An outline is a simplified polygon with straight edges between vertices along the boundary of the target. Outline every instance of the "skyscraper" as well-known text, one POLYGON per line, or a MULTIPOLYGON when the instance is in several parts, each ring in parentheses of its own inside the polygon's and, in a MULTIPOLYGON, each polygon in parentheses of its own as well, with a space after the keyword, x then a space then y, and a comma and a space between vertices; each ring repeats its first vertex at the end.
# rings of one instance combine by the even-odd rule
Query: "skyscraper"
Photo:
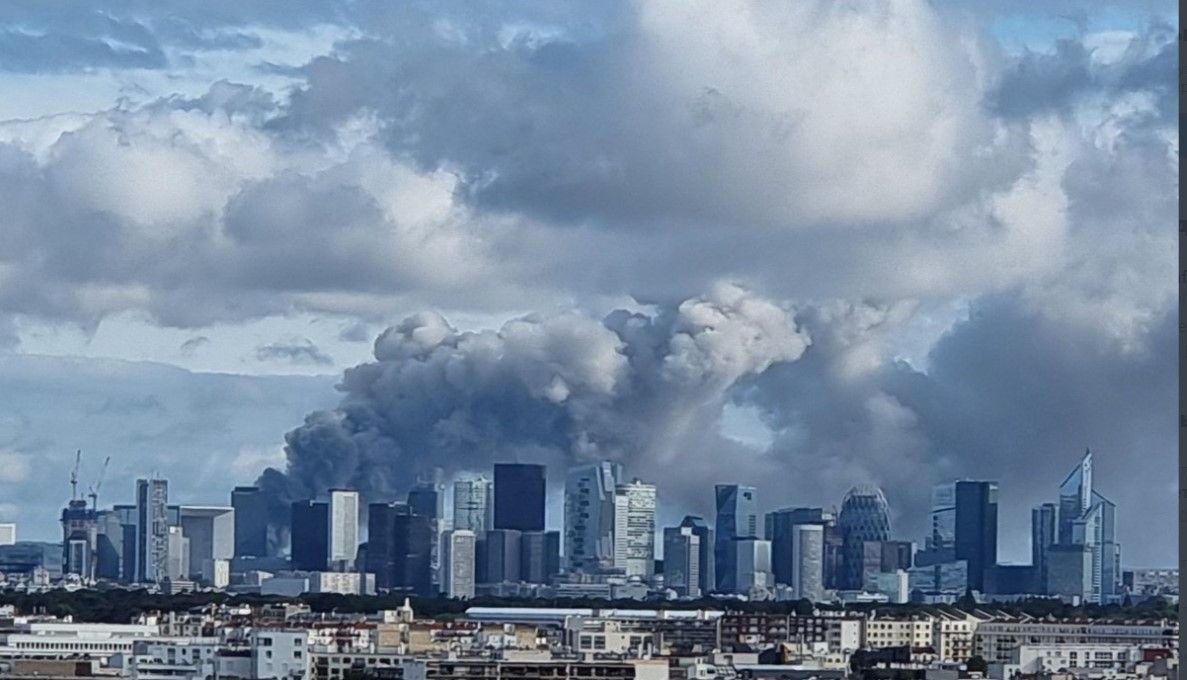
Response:
POLYGON ((656 486, 636 480, 628 483, 619 484, 615 492, 614 537, 614 567, 623 569, 626 575, 649 579, 654 575, 655 545, 656 486))
POLYGON ((432 525, 430 518, 418 514, 406 503, 392 502, 388 503, 371 503, 368 507, 368 539, 365 560, 365 570, 376 575, 376 588, 385 591, 401 592, 421 596, 433 595, 431 568, 431 547, 432 525))
POLYGON ((617 487, 623 480, 623 473, 621 464, 605 461, 571 468, 566 477, 564 504, 564 536, 566 561, 570 570, 589 572, 594 572, 612 567, 614 563, 614 538, 615 496, 617 487))
POLYGON ((802 525, 816 525, 822 527, 821 564, 823 578, 825 557, 823 528, 836 523, 833 513, 820 508, 786 508, 769 513, 765 517, 765 536, 771 543, 772 573, 776 584, 792 585, 795 556, 795 527, 802 525))
POLYGON ((1091 451, 1086 451, 1085 455, 1060 485, 1058 527, 1057 542, 1066 545, 1075 544, 1072 535, 1074 523, 1087 512, 1092 503, 1093 481, 1093 467, 1091 451))
POLYGON ((323 571, 327 568, 329 529, 329 504, 323 501, 306 500, 292 503, 290 518, 290 561, 294 569, 305 571, 323 571))
POLYGON ((520 580, 530 583, 547 584, 560 569, 560 536, 558 531, 549 532, 520 532, 520 580))
POLYGON ((493 484, 483 476, 460 479, 454 482, 453 507, 453 529, 458 530, 467 530, 477 533, 493 528, 493 484))
POLYGON ((707 544, 702 544, 700 535, 690 525, 664 528, 664 557, 663 564, 664 586, 675 591, 678 596, 696 598, 702 595, 701 587, 700 566, 703 561, 702 553, 707 550, 707 544))
POLYGON ((494 465, 494 487, 495 493, 494 528, 522 531, 543 531, 545 527, 545 496, 546 492, 545 469, 543 465, 503 463, 494 465))
POLYGON ((824 588, 824 525, 818 523, 808 524, 794 524, 792 530, 794 547, 791 579, 790 584, 796 597, 817 602, 823 600, 824 588))
POLYGON ((359 495, 357 491, 348 489, 330 489, 329 499, 328 556, 330 569, 338 571, 352 571, 359 545, 359 495))
POLYGON ((745 594, 755 594, 755 592, 771 588, 774 584, 770 571, 770 541, 751 537, 736 538, 729 543, 728 554, 733 560, 731 567, 733 578, 732 588, 726 592, 745 594))
POLYGON ((263 557, 267 555, 268 539, 268 522, 267 499, 260 489, 254 486, 240 486, 234 488, 231 495, 231 505, 234 510, 234 557, 263 557))
POLYGON ((1104 604, 1115 601, 1120 597, 1120 546, 1116 539, 1115 524, 1115 505, 1093 489, 1093 460, 1091 451, 1086 451, 1082 459, 1060 486, 1058 546, 1060 557, 1057 561, 1052 558, 1056 547, 1050 549, 1047 564, 1049 587, 1053 594, 1078 595, 1087 603, 1104 604), (1079 583, 1086 584, 1081 593, 1072 593, 1073 585, 1079 583), (1069 571, 1085 571, 1081 567, 1085 562, 1088 566, 1086 574, 1064 573, 1069 571))
POLYGON ((522 556, 521 543, 522 532, 511 529, 494 529, 479 538, 477 546, 478 583, 491 584, 522 581, 521 560, 522 556))
POLYGON ((758 517, 755 487, 736 485, 715 485, 716 503, 716 518, 714 551, 716 583, 715 590, 719 592, 737 592, 739 582, 737 570, 737 554, 732 543, 740 539, 758 538, 758 517))
POLYGON ((95 566, 98 543, 98 524, 96 511, 88 505, 86 500, 76 499, 70 501, 62 512, 61 521, 63 532, 63 573, 78 575, 84 579, 92 579, 95 575, 95 566))
POLYGON ((474 531, 463 529, 456 529, 447 532, 443 535, 441 560, 443 571, 441 581, 443 590, 447 597, 459 599, 468 599, 473 597, 475 593, 476 576, 475 571, 476 545, 477 538, 474 531))
POLYGON ((997 562, 997 482, 961 480, 936 486, 933 490, 931 514, 931 534, 926 542, 927 550, 944 554, 932 563, 967 560, 968 588, 984 592, 985 572, 997 562))
POLYGON ((689 529, 699 540, 698 585, 701 595, 707 595, 715 590, 716 584, 716 568, 714 550, 714 533, 702 517, 690 515, 684 517, 679 525, 680 529, 689 529))
POLYGON ((156 583, 166 578, 168 565, 169 529, 167 503, 168 499, 166 479, 138 479, 136 485, 137 531, 136 552, 137 564, 135 581, 142 583, 156 583))
POLYGON ((413 514, 428 518, 431 530, 430 562, 434 581, 437 581, 440 559, 439 555, 443 515, 443 494, 434 479, 422 479, 408 492, 408 504, 413 514))
POLYGON ((233 508, 222 506, 190 506, 185 505, 170 507, 171 515, 176 514, 176 523, 181 529, 188 542, 189 556, 188 562, 190 571, 184 577, 210 582, 209 576, 215 572, 215 562, 231 560, 234 552, 235 538, 234 534, 235 516, 233 508))
POLYGON ((847 590, 858 590, 864 588, 865 574, 865 543, 872 541, 881 542, 889 539, 890 528, 888 504, 881 490, 873 486, 863 485, 852 488, 844 498, 838 517, 838 525, 842 539, 842 567, 838 587, 847 590))
POLYGON ((1057 513, 1057 506, 1052 503, 1044 503, 1033 508, 1031 518, 1031 532, 1032 566, 1034 570, 1034 577, 1040 590, 1045 590, 1048 574, 1048 554, 1056 539, 1057 513))

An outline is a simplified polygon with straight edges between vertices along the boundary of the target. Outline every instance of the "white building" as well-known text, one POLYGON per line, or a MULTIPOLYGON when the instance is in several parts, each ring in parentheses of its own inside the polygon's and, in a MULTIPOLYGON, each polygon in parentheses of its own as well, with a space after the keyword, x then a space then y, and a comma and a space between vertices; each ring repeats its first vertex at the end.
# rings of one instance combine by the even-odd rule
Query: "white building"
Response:
POLYGON ((808 599, 813 602, 821 602, 824 598, 824 526, 819 524, 799 524, 793 526, 792 534, 794 543, 792 566, 792 587, 796 597, 808 599))
POLYGON ((615 494, 614 551, 614 566, 625 570, 626 575, 649 579, 654 575, 655 541, 656 486, 636 480, 618 486, 615 494))
POLYGON ((737 592, 756 596, 774 587, 774 581, 771 566, 771 541, 754 538, 736 538, 729 544, 734 555, 737 592))
POLYGON ((1127 622, 1092 621, 1093 622, 1024 620, 986 621, 978 624, 974 637, 974 652, 990 663, 1009 664, 1014 657, 1014 649, 1023 644, 1036 645, 1117 645, 1168 648, 1178 648, 1178 627, 1171 621, 1127 622))
POLYGON ((567 474, 564 496, 564 550, 568 567, 572 571, 594 572, 615 566, 615 500, 617 488, 622 482, 623 472, 620 463, 603 462, 571 468, 567 474))
POLYGON ((473 478, 461 479, 454 482, 453 489, 453 528, 472 531, 476 533, 493 529, 493 483, 480 475, 473 478))
POLYGON ((443 540, 442 571, 441 586, 449 598, 469 599, 474 596, 476 579, 475 566, 476 535, 474 531, 457 529, 446 533, 443 540))
POLYGON ((359 495, 357 491, 344 489, 332 489, 329 493, 329 517, 328 560, 332 569, 346 571, 352 569, 358 549, 359 541, 359 495))
POLYGON ((902 604, 908 602, 910 596, 909 577, 907 571, 899 569, 892 572, 873 572, 866 575, 865 591, 885 595, 890 603, 902 604))
POLYGON ((864 623, 862 647, 869 649, 909 646, 914 647, 933 647, 933 619, 928 616, 917 616, 910 619, 884 618, 870 617, 864 623))
POLYGON ((159 628, 154 625, 45 622, 16 623, 12 632, 0 633, 0 658, 7 659, 20 658, 57 659, 87 656, 102 660, 118 654, 132 654, 135 642, 167 639, 159 634, 159 628))
POLYGON ((233 508, 225 506, 208 506, 180 505, 170 507, 171 522, 180 527, 189 544, 189 569, 186 576, 214 586, 212 579, 217 569, 212 563, 219 560, 229 561, 234 557, 235 539, 235 517, 233 508))
POLYGON ((253 633, 251 643, 251 655, 254 678, 298 679, 303 680, 309 677, 309 632, 304 630, 258 630, 253 633))
POLYGON ((12 545, 16 543, 17 537, 17 527, 15 523, 0 523, 0 545, 12 545))

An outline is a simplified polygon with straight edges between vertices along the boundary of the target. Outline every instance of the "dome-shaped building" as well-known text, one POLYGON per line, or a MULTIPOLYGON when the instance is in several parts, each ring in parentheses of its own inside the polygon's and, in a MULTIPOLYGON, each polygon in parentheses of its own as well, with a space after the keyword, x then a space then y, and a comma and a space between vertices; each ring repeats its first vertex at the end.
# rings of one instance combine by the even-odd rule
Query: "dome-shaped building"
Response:
MULTIPOLYGON (((865 543, 887 541, 890 536, 889 506, 881 489, 871 485, 860 485, 852 488, 845 496, 837 520, 843 543, 842 550, 842 571, 839 586, 846 590, 859 590, 863 588, 867 560, 865 554, 865 543)), ((881 545, 877 550, 880 561, 881 545)))

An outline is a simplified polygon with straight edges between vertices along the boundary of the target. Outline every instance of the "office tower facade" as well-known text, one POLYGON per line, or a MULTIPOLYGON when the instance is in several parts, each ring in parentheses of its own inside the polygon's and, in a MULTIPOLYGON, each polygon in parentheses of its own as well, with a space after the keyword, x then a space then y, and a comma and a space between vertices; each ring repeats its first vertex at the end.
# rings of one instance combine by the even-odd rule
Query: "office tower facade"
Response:
POLYGON ((491 481, 481 476, 471 478, 459 479, 453 484, 453 529, 470 531, 476 534, 493 528, 493 485, 491 481))
POLYGON ((737 552, 732 543, 741 539, 753 539, 758 537, 757 493, 755 487, 736 485, 715 485, 716 505, 715 540, 714 548, 716 584, 714 589, 719 592, 738 592, 740 581, 736 570, 737 562, 737 552))
POLYGON ((290 558, 293 569, 303 571, 326 571, 329 552, 329 504, 323 501, 306 500, 292 503, 290 518, 290 539, 291 543, 290 558))
POLYGON ((476 581, 476 555, 477 537, 474 531, 465 529, 455 529, 445 533, 442 542, 442 575, 441 579, 442 589, 447 597, 455 599, 468 599, 474 597, 476 581))
POLYGON ((88 580, 94 577, 96 555, 98 540, 97 512, 89 506, 85 500, 71 500, 63 511, 61 517, 63 536, 63 573, 76 575, 88 580))
MULTIPOLYGON (((135 527, 135 506, 117 505, 113 509, 100 511, 97 515, 97 542, 95 574, 97 578, 112 581, 130 581, 132 577, 131 573, 125 574, 125 564, 124 555, 134 556, 134 545, 129 547, 134 541, 135 527)), ((130 558, 126 564, 129 569, 133 566, 130 558)))
POLYGON ((874 486, 862 485, 851 489, 844 498, 837 520, 842 539, 841 572, 838 587, 845 590, 861 590, 864 586, 864 577, 868 569, 865 548, 866 542, 880 542, 889 540, 890 526, 888 504, 881 490, 874 486))
POLYGON ((1054 586, 1049 588, 1051 594, 1071 595, 1072 583, 1086 583, 1079 596, 1084 602, 1096 604, 1115 602, 1121 597, 1120 545, 1117 540, 1115 517, 1116 507, 1112 502, 1094 490, 1093 459, 1091 451, 1086 451, 1084 456, 1060 486, 1057 540, 1059 544, 1048 550, 1049 554, 1056 547, 1062 547, 1058 563, 1051 559, 1047 560, 1048 581, 1054 586), (1077 572, 1082 571, 1080 558, 1085 554, 1089 563, 1086 576, 1077 572))
POLYGON ((1048 552, 1055 543, 1057 527, 1057 506, 1052 503, 1045 503, 1032 508, 1031 519, 1031 535, 1032 567, 1034 571, 1034 577, 1038 586, 1037 590, 1043 593, 1048 576, 1048 552))
POLYGON ((521 531, 545 531, 546 482, 544 466, 531 464, 516 464, 506 463, 494 465, 494 528, 521 531))
POLYGON ((136 582, 145 583, 155 583, 164 579, 167 572, 169 534, 167 481, 162 479, 138 479, 136 485, 137 532, 136 551, 136 582))
POLYGON ((520 536, 520 580, 530 583, 547 584, 560 571, 560 532, 522 532, 520 536))
POLYGON ((431 560, 433 526, 431 518, 416 514, 407 503, 373 503, 368 506, 368 538, 364 570, 375 575, 377 589, 387 592, 399 592, 420 596, 430 596, 434 594, 431 560))
POLYGON ((206 582, 211 580, 206 577, 216 570, 215 563, 229 561, 234 557, 235 541, 235 514, 232 507, 218 506, 193 506, 183 505, 170 507, 171 523, 180 527, 189 544, 189 571, 185 578, 206 582))
POLYGON ((790 584, 796 597, 814 602, 822 602, 824 594, 824 524, 796 524, 792 530, 793 550, 793 560, 790 584))
POLYGON ((521 559, 522 555, 521 542, 522 532, 510 529, 493 529, 478 539, 478 567, 479 583, 487 584, 512 583, 521 581, 521 559))
POLYGON ((1064 545, 1075 544, 1072 535, 1074 523, 1084 515, 1092 504, 1093 480, 1093 463, 1091 453, 1087 451, 1081 460, 1060 485, 1057 542, 1064 545))
POLYGON ((233 489, 231 495, 231 505, 234 511, 234 557, 265 557, 268 553, 268 516, 267 499, 261 490, 254 486, 240 486, 233 489))
POLYGON ((437 581, 440 565, 440 545, 443 515, 443 505, 444 495, 434 478, 426 478, 419 481, 408 493, 408 504, 413 514, 428 518, 431 526, 431 539, 430 558, 433 580, 437 581))
POLYGON ((191 574, 190 553, 191 542, 185 535, 183 529, 179 526, 169 526, 167 542, 168 546, 165 578, 171 581, 189 580, 191 574))
POLYGON ((680 597, 696 598, 702 596, 700 568, 707 545, 702 544, 700 535, 690 525, 664 528, 664 549, 663 572, 665 587, 671 589, 680 597))
POLYGON ((881 542, 881 557, 880 572, 885 573, 892 573, 900 570, 905 572, 913 566, 913 557, 915 550, 915 543, 908 541, 892 541, 881 542))
POLYGON ((732 570, 734 582, 732 590, 723 591, 751 595, 772 588, 774 584, 770 571, 771 563, 770 542, 763 539, 742 537, 735 539, 729 543, 728 554, 733 559, 732 570))
POLYGON ((686 515, 678 526, 682 529, 688 529, 698 537, 700 547, 698 569, 698 585, 701 595, 707 595, 715 590, 716 584, 716 559, 714 553, 714 532, 702 517, 693 515, 686 515))
POLYGON ((655 547, 656 487, 638 480, 618 485, 615 494, 614 537, 615 553, 614 566, 623 570, 626 576, 649 579, 654 575, 655 547))
POLYGON ((623 470, 620 464, 605 461, 574 467, 567 473, 564 500, 564 535, 566 564, 570 570, 591 573, 614 567, 615 547, 614 543, 615 503, 616 490, 623 481, 623 470))
POLYGON ((17 540, 17 525, 14 523, 0 523, 0 546, 14 545, 17 540))
POLYGON ((939 485, 933 488, 931 511, 931 534, 927 537, 926 548, 938 556, 932 562, 966 560, 969 580, 967 587, 984 593, 985 573, 997 563, 997 482, 963 480, 939 485))
POLYGON ((352 571, 359 545, 359 495, 357 491, 348 489, 330 489, 329 495, 328 559, 330 569, 337 571, 352 571))
POLYGON ((821 527, 821 563, 823 580, 825 569, 825 548, 824 539, 825 529, 836 523, 833 513, 820 508, 786 508, 765 514, 765 538, 771 542, 772 575, 776 584, 792 586, 793 582, 793 574, 795 559, 796 527, 803 525, 815 525, 821 527))

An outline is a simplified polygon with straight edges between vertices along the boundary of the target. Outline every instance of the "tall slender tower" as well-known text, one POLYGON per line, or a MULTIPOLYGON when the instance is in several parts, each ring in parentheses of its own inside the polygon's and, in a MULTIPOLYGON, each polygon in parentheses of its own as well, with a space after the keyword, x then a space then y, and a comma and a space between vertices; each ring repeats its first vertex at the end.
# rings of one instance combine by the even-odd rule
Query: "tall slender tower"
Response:
POLYGON ((612 567, 614 562, 614 529, 616 489, 623 480, 623 470, 620 464, 604 461, 597 463, 575 467, 567 473, 564 500, 564 541, 566 561, 570 570, 590 573, 612 567))

